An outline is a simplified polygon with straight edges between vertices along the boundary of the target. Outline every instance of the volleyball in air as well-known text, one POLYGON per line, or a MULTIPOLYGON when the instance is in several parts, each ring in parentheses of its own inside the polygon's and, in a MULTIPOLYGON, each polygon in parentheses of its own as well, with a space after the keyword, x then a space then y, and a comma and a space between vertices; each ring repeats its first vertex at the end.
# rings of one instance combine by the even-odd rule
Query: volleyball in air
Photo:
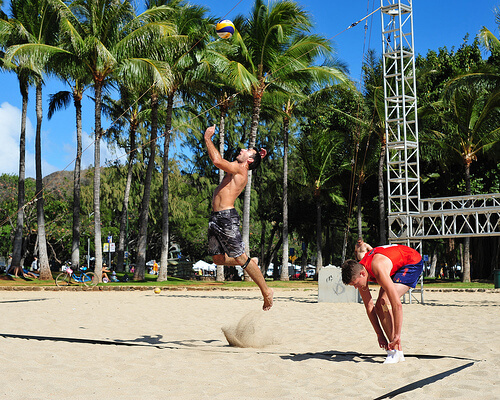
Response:
POLYGON ((234 24, 229 20, 220 20, 216 25, 216 31, 218 36, 223 39, 228 39, 234 34, 235 30, 234 24))

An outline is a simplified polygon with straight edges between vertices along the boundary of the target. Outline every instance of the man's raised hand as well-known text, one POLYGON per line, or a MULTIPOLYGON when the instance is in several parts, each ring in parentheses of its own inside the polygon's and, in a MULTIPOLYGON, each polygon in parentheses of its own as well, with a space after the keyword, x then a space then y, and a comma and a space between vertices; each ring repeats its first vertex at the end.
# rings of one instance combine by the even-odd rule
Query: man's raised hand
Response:
POLYGON ((210 140, 215 133, 215 125, 208 127, 205 132, 205 138, 210 140))

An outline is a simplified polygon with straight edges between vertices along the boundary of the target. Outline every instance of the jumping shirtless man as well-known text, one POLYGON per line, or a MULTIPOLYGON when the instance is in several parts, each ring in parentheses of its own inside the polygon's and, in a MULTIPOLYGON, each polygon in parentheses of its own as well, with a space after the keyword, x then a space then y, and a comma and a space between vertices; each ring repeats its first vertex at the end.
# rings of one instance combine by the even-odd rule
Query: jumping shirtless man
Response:
POLYGON ((226 265, 231 266, 240 265, 258 286, 264 298, 263 310, 268 311, 273 305, 273 290, 268 287, 255 258, 252 259, 245 254, 245 248, 239 228, 240 218, 234 206, 234 202, 246 186, 248 179, 248 171, 258 167, 262 158, 268 153, 262 148, 259 152, 254 148, 241 150, 235 161, 229 162, 222 157, 211 140, 215 132, 215 126, 207 128, 204 137, 210 159, 216 167, 226 172, 223 180, 214 193, 212 201, 212 211, 209 222, 208 235, 208 245, 209 253, 217 265, 226 265))

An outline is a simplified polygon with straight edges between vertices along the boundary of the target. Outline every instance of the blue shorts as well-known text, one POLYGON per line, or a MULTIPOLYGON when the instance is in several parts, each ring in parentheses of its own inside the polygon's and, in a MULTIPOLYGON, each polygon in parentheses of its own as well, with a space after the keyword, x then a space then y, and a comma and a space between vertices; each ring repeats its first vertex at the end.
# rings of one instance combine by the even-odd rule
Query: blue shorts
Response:
POLYGON ((403 267, 396 271, 396 272, 392 277, 393 283, 400 283, 410 287, 415 288, 421 274, 423 270, 423 260, 419 260, 421 261, 416 264, 412 265, 407 265, 403 267))
POLYGON ((212 212, 209 220, 208 235, 208 251, 211 256, 222 254, 226 254, 230 257, 234 258, 244 254, 245 248, 239 228, 240 224, 240 217, 235 208, 226 210, 212 212))

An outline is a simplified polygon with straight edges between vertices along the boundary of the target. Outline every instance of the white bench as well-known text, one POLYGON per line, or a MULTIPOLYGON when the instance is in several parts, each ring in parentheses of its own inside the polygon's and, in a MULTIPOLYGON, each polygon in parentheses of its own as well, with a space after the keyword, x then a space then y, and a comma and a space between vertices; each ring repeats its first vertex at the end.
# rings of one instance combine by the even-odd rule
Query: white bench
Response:
POLYGON ((403 298, 403 303, 406 303, 406 296, 408 295, 410 305, 412 302, 412 298, 421 304, 424 304, 424 298, 423 279, 423 274, 421 274, 418 283, 420 283, 420 289, 421 297, 420 301, 417 299, 413 293, 413 289, 414 291, 416 289, 411 288, 402 296, 403 298))

